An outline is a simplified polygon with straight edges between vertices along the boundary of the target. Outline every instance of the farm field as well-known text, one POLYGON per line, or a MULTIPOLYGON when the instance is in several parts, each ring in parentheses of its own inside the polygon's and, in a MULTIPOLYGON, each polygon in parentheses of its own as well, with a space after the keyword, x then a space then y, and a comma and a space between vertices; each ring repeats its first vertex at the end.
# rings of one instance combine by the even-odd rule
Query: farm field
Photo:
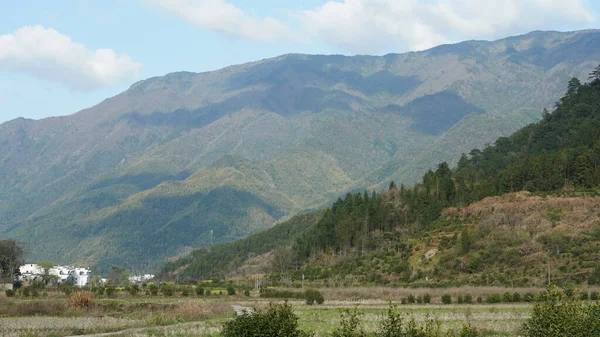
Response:
MULTIPOLYGON (((88 335, 104 336, 108 332, 112 336, 130 337, 139 336, 219 336, 223 324, 234 315, 233 305, 264 310, 272 303, 283 303, 284 299, 259 297, 258 292, 251 292, 249 296, 238 294, 230 296, 212 292, 207 296, 190 295, 186 296, 141 295, 131 296, 125 293, 118 293, 109 297, 93 295, 88 304, 80 308, 74 308, 65 294, 49 292, 38 298, 10 297, 0 296, 0 336, 17 337, 38 337, 88 335)), ((319 305, 307 305, 304 300, 297 299, 288 301, 299 319, 299 327, 303 330, 312 332, 317 336, 328 336, 340 323, 343 310, 357 310, 366 333, 375 332, 391 304, 396 305, 407 321, 413 319, 419 324, 432 319, 440 324, 443 330, 457 330, 468 323, 487 336, 518 336, 520 327, 531 314, 532 304, 523 302, 513 303, 487 303, 484 294, 493 292, 498 294, 520 292, 538 293, 539 289, 472 288, 468 287, 449 289, 420 289, 367 288, 337 288, 321 289, 326 303, 319 305), (431 304, 406 304, 406 296, 411 294, 420 299, 424 294, 431 295, 431 304), (473 304, 456 304, 458 294, 468 293, 472 295, 473 304), (454 304, 442 304, 442 294, 450 294, 454 304), (483 297, 482 303, 477 303, 477 297, 483 297)))

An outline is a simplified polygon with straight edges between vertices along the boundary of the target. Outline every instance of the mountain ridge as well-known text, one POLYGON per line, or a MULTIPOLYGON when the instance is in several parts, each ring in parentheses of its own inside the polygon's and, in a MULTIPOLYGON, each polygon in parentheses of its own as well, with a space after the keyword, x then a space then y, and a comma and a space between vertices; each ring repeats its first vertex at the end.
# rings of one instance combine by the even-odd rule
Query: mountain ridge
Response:
MULTIPOLYGON (((192 247, 180 245, 175 238, 165 238, 173 249, 148 252, 150 262, 140 264, 125 254, 109 253, 117 247, 98 248, 102 236, 131 236, 138 222, 121 213, 135 206, 142 213, 155 206, 165 212, 163 221, 142 217, 148 235, 155 233, 167 223, 185 218, 190 233, 198 226, 218 232, 215 243, 240 238, 303 210, 320 208, 349 190, 383 186, 391 180, 411 184, 442 155, 454 158, 466 148, 476 148, 539 118, 542 108, 556 102, 567 79, 586 75, 600 60, 599 32, 575 32, 526 35, 509 39, 529 50, 534 43, 540 46, 537 53, 522 55, 514 47, 517 57, 504 55, 509 38, 485 43, 473 42, 438 47, 428 51, 380 56, 322 56, 291 54, 202 73, 178 72, 137 82, 126 91, 72 115, 38 120, 18 119, 0 124, 0 192, 9 197, 0 201, 0 235, 35 240, 55 236, 59 227, 69 239, 38 249, 33 256, 64 261, 79 250, 88 252, 79 261, 94 262, 98 253, 100 269, 119 263, 135 270, 155 268, 168 256, 192 247), (218 196, 227 195, 228 187, 257 197, 267 204, 254 203, 233 220, 226 217, 226 201, 218 196), (207 212, 195 220, 184 217, 191 211, 170 204, 176 199, 208 193, 213 190, 222 191, 211 196, 222 203, 209 210, 196 203, 187 205, 207 212), (573 52, 546 59, 548 48, 574 43, 573 52), (106 226, 101 219, 106 219, 121 210, 120 226, 106 226), (164 193, 174 200, 138 202, 164 193), (245 223, 246 231, 236 231, 236 222, 245 223), (549 71, 543 66, 559 60, 549 71), (460 125, 462 136, 452 128, 460 125), (495 133, 480 131, 496 129, 495 133), (87 249, 94 244, 96 251, 87 249)), ((133 251, 142 247, 131 237, 133 251)))

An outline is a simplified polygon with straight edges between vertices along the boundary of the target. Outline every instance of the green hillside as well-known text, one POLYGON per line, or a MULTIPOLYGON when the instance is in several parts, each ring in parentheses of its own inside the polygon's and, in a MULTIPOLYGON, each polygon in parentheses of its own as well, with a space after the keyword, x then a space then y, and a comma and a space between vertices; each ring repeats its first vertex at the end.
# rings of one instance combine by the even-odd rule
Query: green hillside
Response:
POLYGON ((249 254, 270 256, 263 266, 273 281, 299 280, 303 275, 312 281, 349 285, 361 283, 440 286, 458 284, 540 286, 551 280, 560 283, 600 283, 600 197, 600 65, 590 76, 590 83, 582 84, 576 79, 570 80, 567 92, 560 98, 553 112, 545 112, 542 121, 524 127, 509 137, 501 137, 492 145, 461 156, 454 171, 444 162, 426 173, 420 183, 411 188, 391 184, 389 190, 380 194, 359 193, 349 194, 318 215, 318 221, 307 224, 295 219, 260 234, 265 242, 277 243, 278 248, 269 251, 255 241, 245 240, 195 252, 190 256, 166 265, 161 274, 186 279, 225 277, 241 267, 249 254), (227 270, 216 269, 207 262, 219 260, 223 251, 229 251, 227 260, 235 261, 227 270), (302 227, 301 232, 284 239, 273 234, 291 226, 302 227), (233 245, 246 248, 241 250, 228 249, 233 245))
POLYGON ((268 228, 303 211, 322 208, 349 191, 381 188, 393 180, 410 186, 442 159, 454 164, 461 152, 490 143, 541 117, 541 110, 559 99, 566 82, 573 77, 584 78, 600 60, 599 31, 564 32, 539 32, 493 41, 470 41, 419 52, 381 56, 287 55, 204 73, 179 72, 134 83, 127 91, 73 115, 39 120, 17 119, 0 125, 0 230, 0 236, 36 243, 30 259, 97 266, 101 272, 114 264, 135 271, 153 270, 170 258, 210 244, 231 241, 268 228))

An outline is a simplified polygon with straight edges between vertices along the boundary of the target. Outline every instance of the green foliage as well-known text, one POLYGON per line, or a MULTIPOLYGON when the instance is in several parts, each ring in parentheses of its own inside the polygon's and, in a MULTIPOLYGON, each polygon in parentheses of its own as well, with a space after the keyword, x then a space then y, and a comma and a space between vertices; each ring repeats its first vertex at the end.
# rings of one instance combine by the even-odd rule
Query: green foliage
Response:
POLYGON ((441 297, 442 303, 448 305, 448 304, 452 304, 452 296, 449 294, 443 294, 441 297))
POLYGON ((356 307, 353 309, 346 309, 342 312, 341 317, 340 324, 332 333, 332 337, 365 337, 367 336, 362 326, 362 323, 360 319, 360 314, 356 307))
POLYGON ((132 296, 133 296, 137 295, 140 291, 140 289, 138 285, 132 285, 127 287, 126 286, 126 291, 132 296))
POLYGON ((175 288, 172 284, 166 283, 160 285, 160 290, 164 296, 173 296, 175 293, 175 288))
POLYGON ((262 337, 307 337, 312 335, 298 329, 298 317, 294 314, 291 306, 286 303, 273 305, 272 303, 265 312, 258 311, 254 313, 250 313, 246 312, 225 323, 223 327, 222 337, 241 337, 245 336, 262 337))
POLYGON ((236 294, 235 288, 231 287, 233 286, 228 286, 227 289, 227 293, 230 297, 231 296, 236 294))
POLYGON ((12 289, 8 289, 4 291, 6 292, 5 293, 6 297, 14 297, 15 293, 12 289))
POLYGON ((432 303, 431 302, 431 295, 427 293, 423 297, 423 303, 428 304, 432 303))
POLYGON ((600 320, 598 319, 600 311, 600 307, 597 303, 592 305, 587 305, 576 296, 569 297, 562 291, 555 287, 549 287, 546 293, 546 301, 536 303, 533 309, 532 317, 523 325, 523 334, 527 337, 583 337, 600 335, 600 320))
POLYGON ((502 300, 500 294, 495 293, 487 296, 486 301, 488 303, 492 304, 496 303, 500 303, 502 300))
MULTIPOLYGON (((419 326, 413 318, 409 320, 405 321, 403 316, 395 305, 390 305, 387 314, 381 322, 377 332, 376 332, 375 336, 380 337, 441 337, 442 335, 440 327, 440 322, 432 319, 427 319, 422 326, 419 326)), ((347 334, 346 336, 365 336, 363 335, 357 335, 347 334)))

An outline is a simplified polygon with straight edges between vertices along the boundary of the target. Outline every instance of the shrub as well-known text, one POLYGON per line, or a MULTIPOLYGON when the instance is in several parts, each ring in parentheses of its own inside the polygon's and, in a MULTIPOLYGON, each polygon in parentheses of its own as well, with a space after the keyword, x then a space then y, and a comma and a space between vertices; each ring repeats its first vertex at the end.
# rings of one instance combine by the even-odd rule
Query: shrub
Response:
POLYGON ((185 286, 182 290, 181 295, 185 297, 188 297, 189 295, 189 289, 186 287, 185 286))
POLYGON ((14 290, 8 289, 4 291, 6 292, 5 293, 7 297, 14 297, 15 294, 14 290))
POLYGON ((599 293, 596 291, 592 291, 590 295, 590 299, 593 301, 598 301, 600 298, 599 293))
POLYGON ((26 297, 29 297, 31 292, 31 288, 27 286, 27 287, 22 288, 22 295, 26 297))
POLYGON ((147 285, 147 289, 152 296, 154 296, 158 295, 158 286, 153 283, 151 283, 147 285))
POLYGON ((423 297, 423 303, 427 304, 431 303, 431 295, 429 294, 425 294, 423 297))
POLYGON ((477 299, 477 303, 481 304, 482 302, 483 304, 483 298, 480 296, 478 296, 477 299))
POLYGON ((416 301, 416 299, 414 295, 413 294, 409 294, 407 297, 407 302, 410 304, 414 304, 416 301))
POLYGON ((502 301, 505 302, 512 302, 512 300, 513 298, 511 293, 509 292, 505 292, 502 297, 502 301))
POLYGON ((580 293, 580 300, 585 301, 589 299, 589 295, 587 291, 584 291, 580 293))
POLYGON ((175 292, 174 289, 173 285, 169 284, 162 284, 160 288, 160 289, 164 296, 173 296, 175 292))
POLYGON ((96 288, 96 294, 100 296, 102 296, 105 292, 105 287, 104 287, 101 286, 96 288))
POLYGON ((198 285, 195 287, 195 291, 196 295, 200 296, 204 295, 205 291, 204 288, 198 285))
POLYGON ((332 333, 332 337, 366 337, 366 334, 362 326, 357 309, 355 307, 353 310, 347 309, 343 311, 340 324, 332 333))
POLYGON ((513 293, 512 298, 512 302, 521 302, 521 297, 519 293, 518 292, 514 292, 516 293, 513 293))
POLYGON ((546 302, 537 302, 534 307, 532 315, 523 326, 523 332, 526 337, 575 337, 600 336, 600 320, 597 318, 600 313, 600 305, 597 304, 588 306, 583 303, 577 296, 567 296, 564 292, 559 290, 555 287, 549 287, 545 293, 546 302))
POLYGON ((227 294, 230 296, 237 294, 236 293, 235 289, 231 286, 227 287, 227 294))
POLYGON ((486 301, 486 302, 491 304, 496 303, 500 303, 501 301, 501 297, 499 294, 495 293, 487 296, 486 301))
POLYGON ((109 286, 105 288, 105 292, 107 296, 111 296, 115 293, 116 289, 114 287, 110 286, 109 286))
MULTIPOLYGON (((422 327, 418 325, 413 318, 405 323, 403 316, 398 311, 396 306, 390 305, 387 315, 381 322, 376 335, 378 337, 397 337, 395 336, 404 337, 436 337, 441 335, 440 324, 438 321, 427 319, 422 327)), ((364 331, 362 335, 356 335, 348 334, 342 336, 364 336, 364 331)))
POLYGON ((447 294, 445 294, 441 296, 442 303, 447 305, 452 303, 452 299, 451 295, 447 294))
POLYGON ((222 337, 252 336, 257 337, 270 337, 274 336, 283 337, 300 337, 311 336, 311 334, 302 331, 298 329, 298 317, 294 314, 291 306, 286 303, 279 305, 270 305, 266 312, 262 312, 258 311, 254 313, 250 313, 246 312, 226 322, 223 326, 222 337))
POLYGON ((523 296, 523 300, 526 302, 533 302, 535 299, 535 295, 533 294, 534 293, 528 292, 523 296))
POLYGON ((321 293, 317 290, 313 289, 308 289, 304 294, 305 299, 306 297, 306 302, 309 306, 315 303, 319 304, 323 304, 324 302, 324 298, 321 293))
POLYGON ((138 294, 140 290, 139 286, 137 285, 132 285, 128 287, 127 290, 131 296, 134 296, 138 294))
POLYGON ((244 295, 248 297, 250 296, 250 291, 251 290, 247 289, 245 290, 244 291, 244 295))
POLYGON ((458 336, 459 337, 478 337, 479 335, 476 329, 470 325, 463 325, 463 326, 458 336))
POLYGON ((465 296, 464 294, 464 303, 467 304, 472 304, 472 296, 470 294, 466 294, 465 296))
POLYGON ((457 303, 459 304, 463 304, 464 303, 463 296, 464 295, 458 295, 457 299, 457 303))
POLYGON ((67 306, 72 309, 83 309, 88 307, 91 301, 92 297, 92 296, 91 292, 77 292, 67 298, 67 306))

